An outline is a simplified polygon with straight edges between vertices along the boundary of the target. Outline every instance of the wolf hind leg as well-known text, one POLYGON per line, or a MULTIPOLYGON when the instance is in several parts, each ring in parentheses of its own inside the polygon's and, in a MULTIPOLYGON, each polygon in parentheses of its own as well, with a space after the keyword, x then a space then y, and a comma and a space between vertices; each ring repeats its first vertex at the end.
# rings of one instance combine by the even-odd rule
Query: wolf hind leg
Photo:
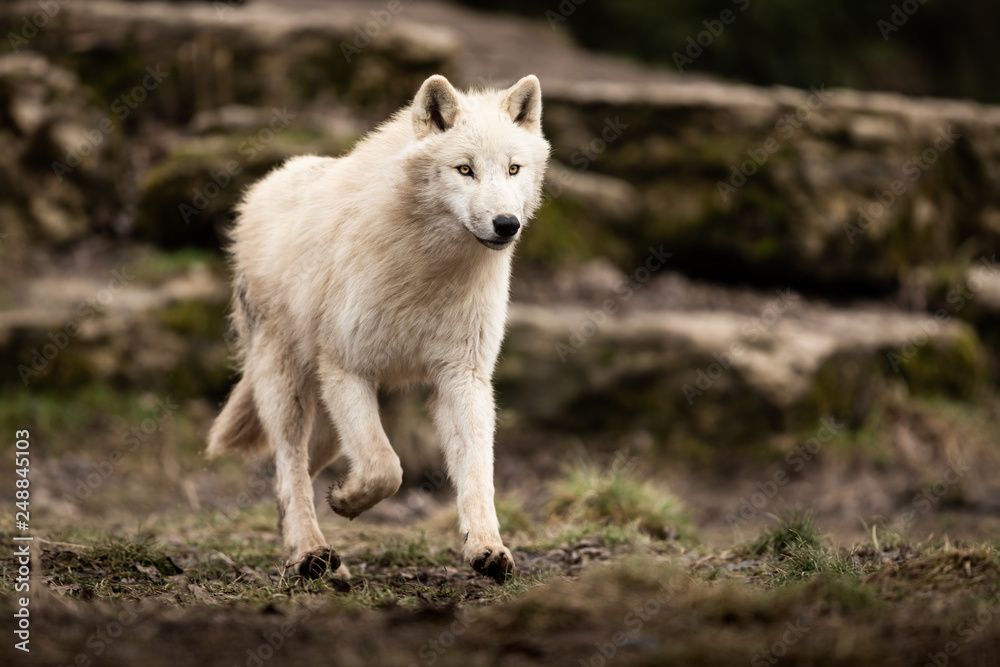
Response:
POLYGON ((312 578, 320 576, 329 568, 335 570, 340 566, 340 558, 329 546, 318 525, 309 470, 309 442, 315 419, 316 401, 302 375, 296 372, 294 363, 274 344, 265 343, 254 348, 252 372, 248 375, 254 380, 253 390, 261 423, 268 436, 276 469, 275 491, 286 560, 290 564, 298 564, 298 573, 312 578))
POLYGON ((309 475, 314 479, 321 471, 338 458, 341 453, 339 438, 329 416, 323 406, 317 406, 309 447, 309 475))

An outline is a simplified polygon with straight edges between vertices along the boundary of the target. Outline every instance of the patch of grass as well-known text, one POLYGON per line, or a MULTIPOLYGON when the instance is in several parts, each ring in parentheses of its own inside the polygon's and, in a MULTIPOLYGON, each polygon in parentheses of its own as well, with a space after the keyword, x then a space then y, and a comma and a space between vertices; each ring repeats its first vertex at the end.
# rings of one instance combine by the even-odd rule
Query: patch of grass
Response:
POLYGON ((164 552, 160 550, 160 545, 152 534, 140 531, 133 537, 110 536, 97 543, 88 555, 111 572, 127 571, 136 565, 154 568, 162 574, 167 575, 179 574, 180 570, 164 552))
POLYGON ((69 594, 83 598, 136 599, 155 596, 168 590, 173 585, 166 578, 183 572, 163 550, 152 535, 140 531, 133 537, 110 536, 103 539, 85 551, 60 550, 51 554, 47 570, 51 573, 50 585, 70 587, 69 594))
POLYGON ((867 532, 871 534, 873 548, 879 551, 886 550, 898 549, 907 545, 911 542, 906 533, 905 527, 900 524, 893 524, 885 522, 881 522, 868 526, 867 522, 862 521, 867 532))
POLYGON ((862 563, 853 558, 853 553, 845 553, 838 549, 801 544, 799 548, 792 551, 772 564, 773 568, 768 579, 769 585, 782 586, 792 582, 812 579, 818 575, 824 575, 857 579, 871 572, 874 566, 862 563))
POLYGON ((814 525, 812 511, 788 511, 778 518, 778 524, 764 531, 749 547, 749 553, 756 555, 765 555, 784 556, 806 549, 816 549, 820 547, 820 540, 814 525))
POLYGON ((950 547, 928 548, 924 553, 908 559, 892 567, 883 568, 871 576, 869 583, 877 585, 886 594, 894 596, 912 594, 914 590, 960 593, 967 595, 975 593, 988 597, 995 597, 1000 585, 1000 561, 996 549, 981 545, 961 548, 950 547))
POLYGON ((511 497, 498 497, 495 502, 496 511, 502 534, 525 533, 531 533, 535 526, 535 522, 525 509, 523 504, 519 499, 511 497))
POLYGON ((24 428, 26 424, 32 426, 32 437, 51 438, 55 441, 64 440, 67 432, 74 434, 86 429, 102 425, 106 420, 104 416, 107 412, 118 413, 122 408, 121 398, 106 386, 83 387, 69 395, 61 395, 47 392, 35 393, 16 390, 5 392, 0 401, 0 427, 7 431, 24 428))
POLYGON ((630 462, 617 460, 615 464, 605 469, 587 461, 564 468, 562 478, 556 481, 547 507, 554 516, 580 523, 594 522, 603 525, 626 526, 633 525, 645 534, 657 539, 664 539, 673 535, 688 536, 691 531, 691 520, 680 500, 667 489, 664 484, 641 480, 632 474, 630 462))
POLYGON ((366 549, 353 555, 352 561, 366 563, 383 567, 434 567, 447 564, 452 564, 453 560, 447 553, 439 550, 433 550, 428 544, 425 534, 421 530, 420 537, 410 539, 392 538, 388 541, 373 548, 366 549))
POLYGON ((875 564, 856 558, 854 551, 846 552, 841 549, 825 546, 814 524, 812 512, 797 510, 788 512, 780 517, 777 525, 766 530, 745 549, 748 554, 765 557, 766 565, 763 579, 770 586, 783 586, 792 582, 808 580, 820 575, 858 579, 878 568, 875 564))
MULTIPOLYGON (((35 393, 13 390, 0 394, 0 428, 10 432, 29 427, 33 441, 45 441, 45 451, 51 454, 60 453, 59 444, 77 444, 79 436, 92 432, 110 433, 115 445, 119 444, 120 435, 150 419, 154 420, 163 414, 157 403, 157 399, 167 399, 150 393, 122 392, 101 384, 93 384, 80 387, 71 393, 43 392, 35 393)), ((176 419, 183 418, 183 411, 174 411, 170 416, 176 419)))

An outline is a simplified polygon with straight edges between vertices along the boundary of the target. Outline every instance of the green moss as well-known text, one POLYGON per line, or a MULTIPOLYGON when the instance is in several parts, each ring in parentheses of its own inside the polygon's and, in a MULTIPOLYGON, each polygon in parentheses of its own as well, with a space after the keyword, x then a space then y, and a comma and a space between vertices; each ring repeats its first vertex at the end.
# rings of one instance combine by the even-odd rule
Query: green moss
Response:
POLYGON ((892 370, 898 369, 899 374, 904 378, 913 393, 921 395, 941 395, 967 399, 974 397, 982 388, 986 370, 985 357, 977 335, 971 328, 963 328, 954 336, 948 339, 932 337, 923 345, 916 337, 907 347, 887 353, 887 362, 892 370))
POLYGON ((801 406, 788 415, 788 425, 795 429, 813 429, 820 418, 828 416, 850 417, 855 422, 863 421, 871 407, 871 401, 878 396, 885 385, 883 377, 876 365, 857 358, 853 352, 830 357, 816 372, 811 386, 801 406))
MULTIPOLYGON (((700 135, 695 143, 693 155, 690 151, 685 152, 684 166, 688 166, 693 162, 707 166, 725 166, 728 172, 729 165, 734 165, 738 168, 745 161, 750 159, 746 151, 750 148, 758 148, 758 144, 751 141, 745 136, 731 132, 711 132, 700 135)), ((726 182, 731 172, 726 174, 721 178, 726 182)))
POLYGON ((234 208, 246 188, 292 156, 308 153, 339 153, 343 147, 341 142, 326 140, 318 133, 289 127, 277 134, 268 145, 248 143, 253 134, 235 133, 217 134, 181 145, 150 170, 142 185, 136 225, 136 236, 164 248, 196 246, 219 252, 227 229, 234 218, 234 208))
POLYGON ((226 322, 225 306, 220 303, 206 303, 197 299, 172 303, 159 313, 159 322, 166 330, 185 337, 186 351, 181 363, 167 371, 162 380, 164 390, 178 396, 201 396, 221 398, 230 390, 233 373, 230 363, 230 355, 224 341, 226 322))
POLYGON ((789 270, 809 274, 815 273, 815 266, 803 266, 801 250, 795 244, 796 234, 792 228, 796 213, 789 198, 776 191, 768 176, 769 162, 724 202, 707 175, 675 177, 649 185, 647 201, 652 202, 648 215, 639 220, 630 232, 639 245, 664 244, 675 253, 678 266, 703 272, 705 256, 726 257, 726 261, 744 264, 747 271, 761 271, 788 274, 789 270))
POLYGON ((159 314, 159 320, 163 327, 186 337, 200 337, 218 341, 222 340, 225 329, 225 307, 220 304, 213 304, 198 300, 187 300, 175 302, 169 305, 159 314))
POLYGON ((529 227, 525 230, 524 237, 518 248, 518 257, 520 261, 552 268, 559 267, 571 267, 593 257, 607 257, 620 265, 625 264, 629 254, 627 247, 604 223, 585 208, 583 204, 564 195, 560 197, 550 197, 541 208, 529 227))
MULTIPOLYGON (((113 51, 104 49, 86 49, 74 50, 69 59, 68 66, 77 73, 81 81, 94 90, 99 97, 103 107, 109 108, 112 102, 124 94, 128 94, 135 86, 141 86, 142 79, 146 74, 145 68, 150 65, 148 53, 144 55, 142 47, 136 43, 135 37, 128 37, 120 48, 113 51)), ((152 100, 142 100, 142 106, 148 110, 152 100)), ((151 94, 156 97, 155 89, 151 94)))
POLYGON ((330 40, 328 35, 317 33, 311 34, 307 31, 296 37, 297 49, 301 55, 301 62, 292 71, 292 86, 302 99, 310 99, 320 91, 335 98, 344 98, 350 89, 354 67, 345 58, 339 43, 330 40))

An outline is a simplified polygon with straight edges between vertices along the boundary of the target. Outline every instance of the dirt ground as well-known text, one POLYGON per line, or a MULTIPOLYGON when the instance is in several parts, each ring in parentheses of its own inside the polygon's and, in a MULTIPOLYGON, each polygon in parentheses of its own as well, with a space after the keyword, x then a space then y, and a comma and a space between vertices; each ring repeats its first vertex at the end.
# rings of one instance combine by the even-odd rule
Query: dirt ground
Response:
MULTIPOLYGON (((793 471, 784 453, 805 446, 811 433, 715 454, 666 450, 649 433, 583 434, 528 427, 501 411, 496 450, 497 503, 504 536, 518 564, 514 578, 501 586, 476 575, 460 560, 453 492, 437 458, 407 469, 403 490, 352 523, 336 516, 323 504, 324 490, 344 472, 336 465, 315 481, 322 528, 351 571, 350 579, 301 580, 283 567, 269 467, 231 459, 205 460, 204 437, 219 406, 208 398, 177 400, 151 392, 85 385, 72 393, 7 392, 0 401, 3 433, 30 428, 30 530, 16 530, 14 484, 0 486, 6 520, 0 533, 0 602, 7 640, 0 645, 0 665, 220 665, 307 664, 368 665, 762 665, 993 665, 1000 653, 1000 521, 996 518, 997 399, 986 394, 976 404, 891 394, 862 426, 845 430, 793 471), (21 598, 28 599, 29 654, 16 648, 21 598), (20 535, 32 535, 28 582, 19 573, 20 535)), ((718 288, 671 274, 649 288, 635 307, 759 309, 761 294, 750 289, 718 288)), ((523 275, 515 286, 515 299, 541 304, 587 299, 585 281, 523 275)), ((13 462, 18 447, 9 439, 0 449, 13 462)))
MULTIPOLYGON (((452 493, 444 478, 429 474, 353 523, 320 507, 323 529, 351 570, 351 579, 302 580, 283 568, 268 470, 232 460, 206 462, 198 449, 214 408, 202 401, 185 404, 151 436, 142 457, 124 456, 100 483, 92 474, 111 458, 121 421, 105 422, 93 401, 123 401, 114 412, 137 424, 156 407, 150 396, 130 400, 113 394, 34 411, 40 421, 31 476, 33 499, 30 591, 30 655, 13 647, 19 601, 15 533, 6 527, 1 541, 3 614, 10 629, 0 651, 4 665, 243 665, 282 664, 411 665, 628 664, 991 665, 1000 651, 1000 563, 995 520, 982 508, 964 507, 958 497, 936 497, 928 512, 906 522, 907 502, 896 502, 893 515, 845 511, 844 498, 881 498, 894 486, 892 471, 859 464, 860 458, 830 456, 768 504, 734 524, 726 517, 741 514, 740 500, 770 477, 768 465, 730 462, 700 469, 681 462, 662 468, 640 445, 598 440, 582 443, 564 435, 501 430, 498 445, 499 514, 517 563, 516 577, 502 586, 475 575, 459 558, 452 493)), ((940 405, 898 416, 897 424, 922 419, 925 428, 954 429, 940 405)), ((335 470, 317 480, 317 498, 338 474, 335 470)))

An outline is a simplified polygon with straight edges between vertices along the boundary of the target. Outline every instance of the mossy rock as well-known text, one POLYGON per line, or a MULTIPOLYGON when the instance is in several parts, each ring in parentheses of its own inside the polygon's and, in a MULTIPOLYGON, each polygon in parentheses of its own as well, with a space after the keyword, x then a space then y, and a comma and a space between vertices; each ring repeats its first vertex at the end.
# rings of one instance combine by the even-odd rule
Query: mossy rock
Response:
POLYGON ((736 451, 752 455, 777 437, 814 430, 826 418, 857 428, 864 424, 880 399, 894 384, 910 395, 973 399, 984 389, 987 377, 986 353, 972 328, 958 322, 942 323, 935 335, 922 337, 924 317, 898 312, 808 309, 806 314, 790 314, 766 328, 758 328, 752 341, 744 332, 749 317, 742 313, 713 311, 637 312, 596 322, 587 307, 513 306, 509 330, 496 373, 497 404, 516 416, 517 423, 593 435, 619 437, 637 431, 651 433, 665 450, 704 459, 706 443, 718 451, 736 451), (890 362, 892 353, 906 358, 895 370, 890 362))
POLYGON ((38 372, 8 374, 4 379, 6 388, 40 391, 70 392, 81 385, 100 384, 123 390, 138 387, 178 397, 199 397, 223 398, 231 387, 233 353, 225 337, 228 291, 221 276, 213 273, 203 263, 195 263, 179 274, 171 272, 154 285, 138 280, 126 286, 128 294, 93 317, 81 317, 74 303, 56 298, 52 302, 19 309, 0 329, 1 351, 18 365, 38 372), (69 322, 74 322, 73 335, 67 335, 69 322), (27 375, 27 385, 21 381, 21 374, 27 375))
POLYGON ((587 259, 597 256, 606 256, 625 264, 630 258, 629 248, 605 222, 594 217, 582 203, 567 196, 550 197, 545 201, 525 232, 517 250, 518 260, 527 264, 551 268, 576 266, 587 259))
MULTIPOLYGON (((72 73, 33 53, 0 56, 0 186, 4 200, 0 207, 0 230, 9 237, 5 242, 17 245, 67 246, 95 233, 111 233, 122 205, 123 160, 120 125, 100 108, 72 73)), ((7 257, 13 266, 27 254, 22 252, 7 257)))
MULTIPOLYGON (((365 12, 331 12, 321 9, 290 12, 281 6, 264 4, 244 6, 222 2, 192 4, 107 2, 99 3, 64 3, 32 40, 30 46, 76 72, 112 108, 128 108, 128 124, 140 115, 186 124, 197 112, 233 104, 298 109, 335 103, 367 110, 376 119, 405 104, 423 80, 435 73, 454 74, 458 47, 450 35, 395 20, 354 54, 344 50, 359 39, 354 29, 372 18, 365 12), (67 43, 79 45, 67 51, 67 43)), ((38 5, 21 1, 0 7, 0 33, 20 33, 22 18, 38 11, 38 5)))
POLYGON ((919 338, 915 335, 914 339, 898 350, 887 354, 887 362, 893 371, 897 370, 905 379, 911 391, 919 395, 937 395, 968 400, 974 398, 983 387, 988 371, 987 356, 975 331, 968 327, 963 327, 959 332, 942 341, 930 341, 929 337, 919 338), (922 343, 925 338, 929 343, 922 343))
MULTIPOLYGON (((642 207, 624 224, 591 205, 578 213, 569 202, 545 214, 567 214, 603 232, 597 246, 642 248, 663 242, 675 255, 674 264, 683 271, 704 277, 876 294, 889 292, 909 283, 914 272, 951 264, 956 256, 974 257, 992 254, 1000 247, 995 174, 999 172, 1000 112, 957 103, 893 98, 837 90, 796 129, 781 123, 808 101, 809 92, 714 83, 680 85, 661 82, 644 87, 639 84, 609 85, 605 94, 591 85, 566 83, 546 95, 546 129, 556 159, 572 167, 630 184, 642 207)), ((624 271, 635 258, 619 252, 612 257, 624 271)), ((571 191, 565 196, 586 204, 586 199, 571 191)))

